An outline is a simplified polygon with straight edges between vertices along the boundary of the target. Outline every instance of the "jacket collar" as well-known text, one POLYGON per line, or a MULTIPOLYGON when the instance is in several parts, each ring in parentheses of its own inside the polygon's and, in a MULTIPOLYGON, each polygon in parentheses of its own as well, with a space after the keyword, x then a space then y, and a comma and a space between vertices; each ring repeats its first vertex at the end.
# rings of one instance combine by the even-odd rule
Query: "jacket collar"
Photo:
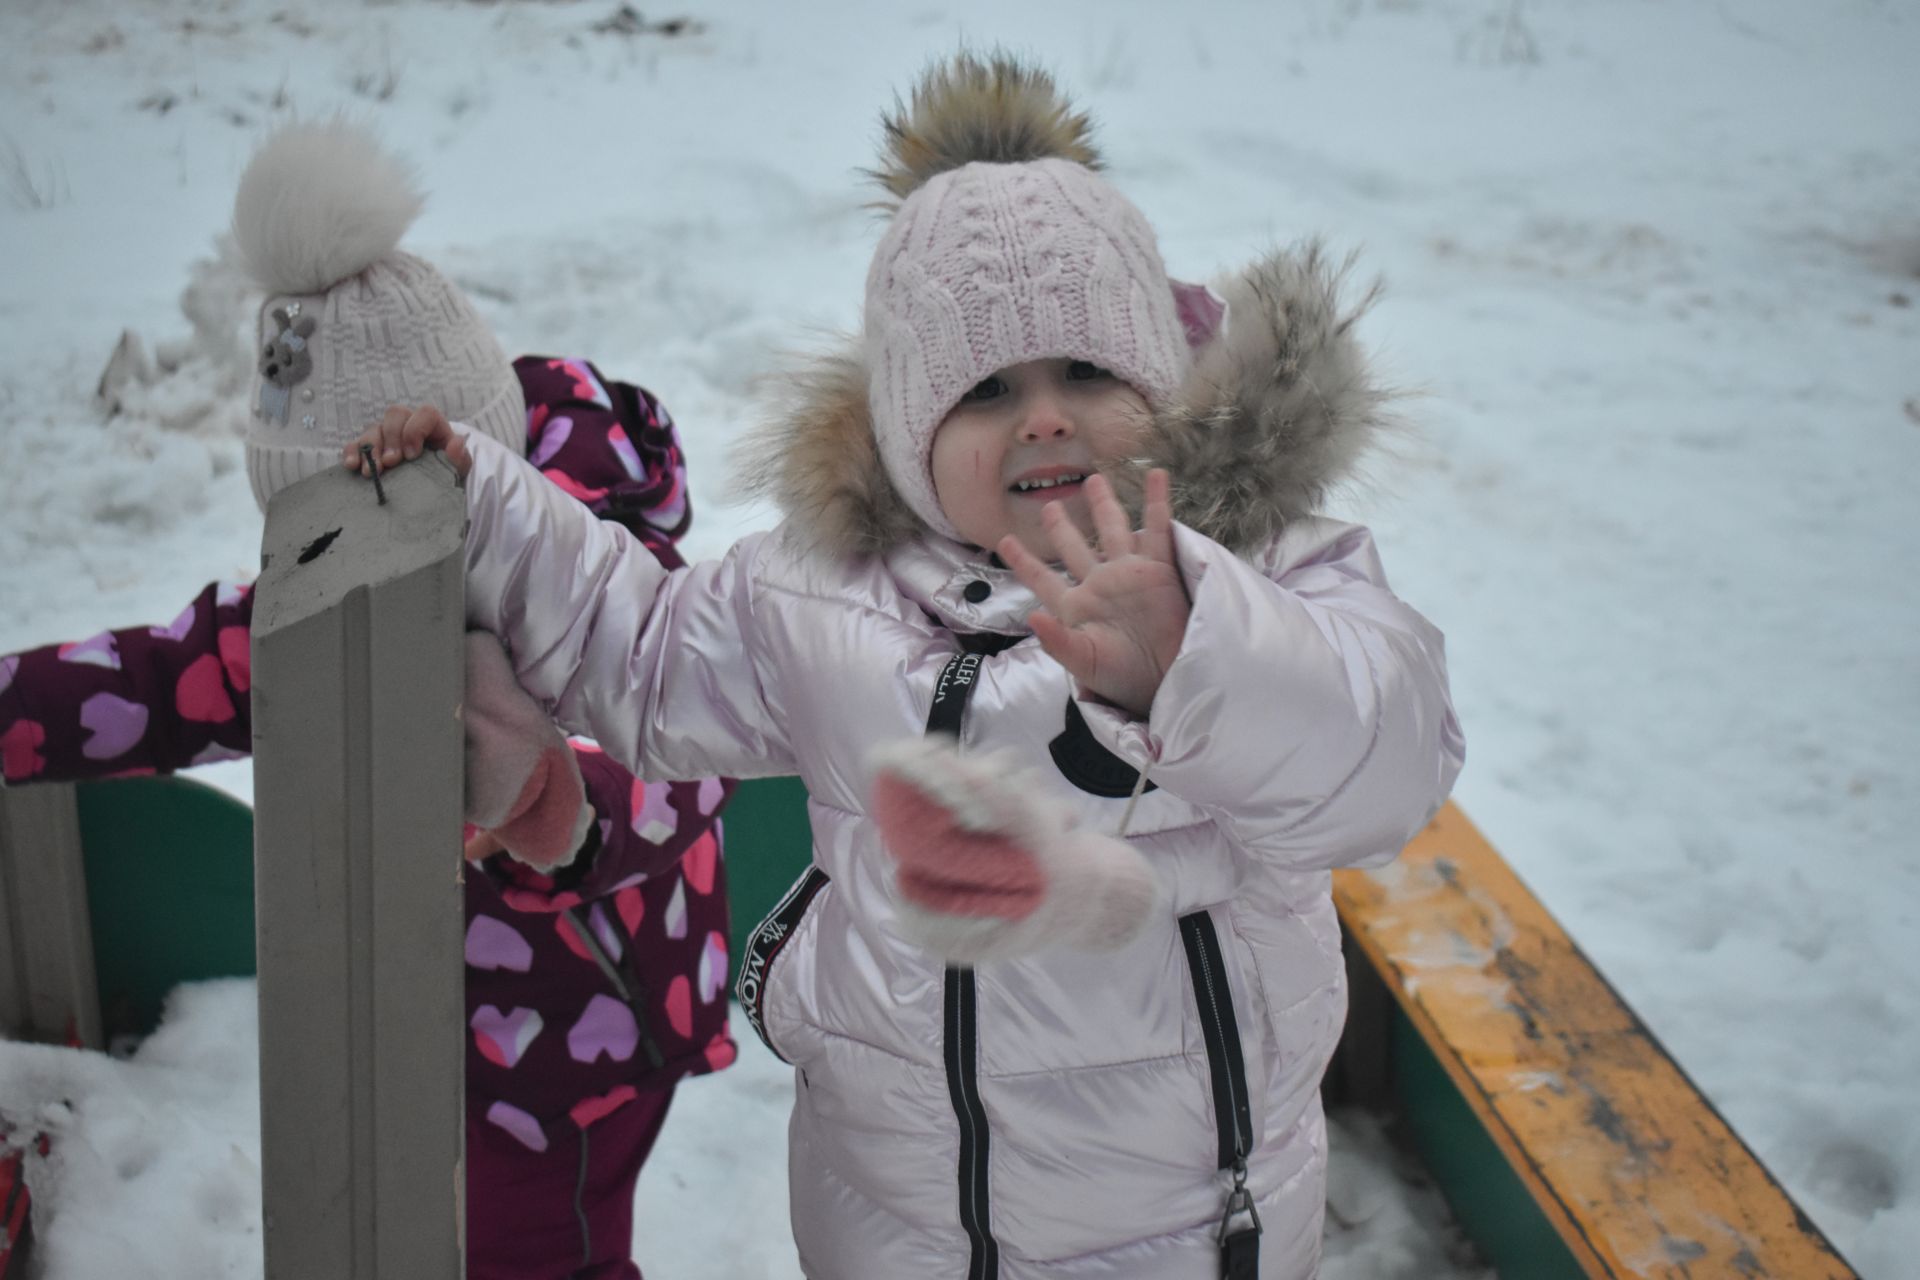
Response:
POLYGON ((1027 616, 1038 603, 1033 593, 987 552, 928 532, 885 553, 884 561, 891 577, 907 597, 949 629, 962 632, 987 632, 1022 637, 1028 633, 1027 616))

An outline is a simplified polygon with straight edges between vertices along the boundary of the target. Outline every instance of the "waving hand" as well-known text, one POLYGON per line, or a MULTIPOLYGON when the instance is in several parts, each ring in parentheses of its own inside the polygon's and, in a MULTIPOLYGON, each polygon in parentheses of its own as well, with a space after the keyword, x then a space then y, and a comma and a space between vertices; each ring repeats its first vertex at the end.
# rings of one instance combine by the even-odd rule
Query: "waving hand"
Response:
POLYGON ((1143 529, 1135 533, 1109 482, 1097 473, 1084 484, 1099 545, 1091 547, 1057 502, 1043 510, 1043 525, 1059 557, 1059 570, 1041 560, 1010 534, 996 548, 1002 559, 1042 603, 1028 621, 1046 651, 1069 670, 1085 691, 1144 719, 1168 668, 1180 650, 1191 605, 1175 559, 1167 473, 1156 468, 1147 475, 1143 529))

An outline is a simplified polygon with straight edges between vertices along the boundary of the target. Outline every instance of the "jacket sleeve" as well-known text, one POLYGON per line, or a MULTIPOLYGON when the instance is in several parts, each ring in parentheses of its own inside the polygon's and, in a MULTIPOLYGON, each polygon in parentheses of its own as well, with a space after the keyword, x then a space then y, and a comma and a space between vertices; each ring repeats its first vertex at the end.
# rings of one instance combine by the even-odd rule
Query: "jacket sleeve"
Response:
POLYGON ((720 560, 669 570, 624 528, 598 519, 507 449, 476 433, 467 437, 475 462, 466 482, 469 529, 466 547, 468 620, 505 640, 521 684, 566 730, 584 734, 643 779, 763 776, 798 772, 777 694, 756 632, 753 569, 762 536, 748 537, 720 560))
POLYGON ((620 892, 685 862, 711 862, 720 856, 719 813, 736 784, 730 779, 706 779, 695 782, 644 783, 593 745, 576 739, 572 744, 595 820, 586 844, 574 862, 551 873, 539 873, 501 852, 484 860, 479 869, 494 881, 507 905, 522 911, 551 914, 620 892))
POLYGON ((214 584, 207 587, 170 625, 106 631, 76 643, 51 645, 0 658, 0 774, 8 784, 36 781, 71 781, 130 774, 161 773, 250 753, 250 647, 251 587, 214 584))
POLYGON ((1389 861, 1443 804, 1464 760, 1464 742, 1450 702, 1442 635, 1389 591, 1369 532, 1358 526, 1313 519, 1291 529, 1252 565, 1183 526, 1176 529, 1177 553, 1194 601, 1184 641, 1143 723, 1101 703, 1080 702, 1095 738, 1167 790, 1209 812, 1248 850, 1299 871, 1389 861))

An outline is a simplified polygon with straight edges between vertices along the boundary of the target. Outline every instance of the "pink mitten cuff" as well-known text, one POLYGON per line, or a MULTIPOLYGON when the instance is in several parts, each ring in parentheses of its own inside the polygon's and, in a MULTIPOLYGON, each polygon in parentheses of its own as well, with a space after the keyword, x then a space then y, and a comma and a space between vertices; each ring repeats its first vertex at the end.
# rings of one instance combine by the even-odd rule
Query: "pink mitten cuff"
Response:
POLYGON ((548 871, 570 863, 584 841, 593 818, 577 762, 565 739, 543 710, 516 682, 511 664, 496 637, 476 630, 466 636, 466 690, 463 710, 466 741, 466 821, 490 833, 511 856, 537 870, 548 871))
POLYGON ((1114 949, 1131 940, 1157 907, 1158 883, 1147 861, 1125 841, 1074 826, 1074 812, 1036 787, 1011 752, 964 756, 943 739, 930 737, 889 744, 873 753, 872 813, 895 864, 900 928, 912 940, 954 963, 974 963, 1029 954, 1057 945, 1096 950, 1114 949))

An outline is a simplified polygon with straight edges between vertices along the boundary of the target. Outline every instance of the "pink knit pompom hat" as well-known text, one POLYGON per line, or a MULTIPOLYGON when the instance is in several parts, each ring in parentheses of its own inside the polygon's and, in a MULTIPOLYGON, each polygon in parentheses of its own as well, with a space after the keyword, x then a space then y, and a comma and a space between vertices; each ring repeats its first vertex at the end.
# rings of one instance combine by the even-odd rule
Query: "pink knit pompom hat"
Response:
POLYGON ((251 158, 236 192, 233 229, 249 271, 266 296, 260 308, 255 362, 258 379, 246 437, 246 461, 253 492, 262 509, 277 490, 339 463, 340 449, 395 404, 433 404, 450 418, 521 452, 525 446, 525 405, 517 376, 494 335, 463 293, 431 264, 396 247, 423 204, 409 171, 365 129, 342 119, 287 125, 267 140, 251 158))
POLYGON ((983 60, 966 53, 929 71, 885 122, 889 154, 874 175, 900 201, 867 275, 863 337, 874 434, 885 472, 909 507, 935 532, 960 539, 937 502, 930 469, 931 440, 943 419, 969 389, 999 369, 1040 358, 1085 360, 1105 368, 1159 407, 1173 395, 1191 365, 1190 347, 1153 231, 1140 211, 1095 172, 1102 162, 1087 141, 1088 118, 1072 112, 1047 75, 1000 53, 983 60))

